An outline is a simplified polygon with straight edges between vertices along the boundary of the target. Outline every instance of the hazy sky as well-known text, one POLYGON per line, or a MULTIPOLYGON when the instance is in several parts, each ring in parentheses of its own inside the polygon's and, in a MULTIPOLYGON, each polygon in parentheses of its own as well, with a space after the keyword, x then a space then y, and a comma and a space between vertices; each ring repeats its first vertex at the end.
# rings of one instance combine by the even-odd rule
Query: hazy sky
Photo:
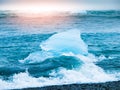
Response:
POLYGON ((120 0, 0 0, 0 9, 3 10, 14 10, 29 11, 29 12, 32 11, 72 11, 87 10, 92 10, 90 9, 98 10, 102 10, 106 9, 104 10, 108 9, 106 10, 114 9, 118 9, 116 10, 120 9, 120 0))

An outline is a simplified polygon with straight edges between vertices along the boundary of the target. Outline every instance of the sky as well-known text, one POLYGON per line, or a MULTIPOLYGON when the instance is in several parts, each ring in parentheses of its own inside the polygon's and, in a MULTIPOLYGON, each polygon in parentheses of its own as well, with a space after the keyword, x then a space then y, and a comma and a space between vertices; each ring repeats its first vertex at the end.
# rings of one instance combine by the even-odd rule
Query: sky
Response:
POLYGON ((73 11, 88 10, 116 10, 120 9, 120 0, 0 0, 0 10, 16 10, 28 12, 46 12, 61 11, 71 11, 75 12, 73 11))

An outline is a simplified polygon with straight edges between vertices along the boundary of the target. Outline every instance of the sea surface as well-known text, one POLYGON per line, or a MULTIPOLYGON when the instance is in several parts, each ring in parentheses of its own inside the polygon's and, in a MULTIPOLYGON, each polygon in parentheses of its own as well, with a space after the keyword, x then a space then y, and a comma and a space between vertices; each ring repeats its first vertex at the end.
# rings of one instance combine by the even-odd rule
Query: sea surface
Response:
POLYGON ((14 13, 10 11, 0 11, 0 89, 13 89, 33 87, 39 87, 53 85, 57 85, 77 83, 95 83, 111 81, 116 81, 120 80, 120 11, 84 11, 77 13, 62 13, 47 15, 42 15, 18 13, 14 13))

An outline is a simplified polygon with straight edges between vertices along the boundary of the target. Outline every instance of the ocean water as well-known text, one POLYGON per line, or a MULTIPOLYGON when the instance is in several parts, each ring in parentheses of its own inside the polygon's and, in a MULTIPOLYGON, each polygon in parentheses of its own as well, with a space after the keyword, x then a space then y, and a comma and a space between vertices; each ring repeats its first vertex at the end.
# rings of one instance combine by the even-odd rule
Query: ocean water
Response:
POLYGON ((20 88, 35 87, 39 87, 53 85, 69 84, 74 83, 95 83, 120 80, 120 11, 89 11, 77 13, 61 13, 53 15, 37 15, 39 16, 21 14, 21 13, 17 14, 7 11, 1 11, 0 14, 0 89, 11 89, 20 88))

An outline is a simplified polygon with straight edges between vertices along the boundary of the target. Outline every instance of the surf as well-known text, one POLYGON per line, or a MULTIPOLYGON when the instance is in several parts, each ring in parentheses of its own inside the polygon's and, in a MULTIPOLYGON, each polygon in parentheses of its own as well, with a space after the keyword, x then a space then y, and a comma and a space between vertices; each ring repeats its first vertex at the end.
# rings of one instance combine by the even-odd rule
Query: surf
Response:
POLYGON ((118 80, 112 75, 108 74, 100 67, 95 64, 98 60, 96 59, 94 55, 88 52, 88 47, 84 41, 82 40, 80 31, 75 29, 71 30, 69 30, 61 32, 54 34, 49 38, 41 43, 40 44, 41 51, 34 52, 30 54, 23 60, 19 60, 20 63, 24 65, 36 65, 36 67, 28 67, 25 72, 13 75, 13 79, 10 81, 8 81, 0 80, 1 86, 0 84, 0 88, 6 89, 15 88, 35 87, 39 87, 53 85, 71 84, 74 83, 95 83, 111 81, 118 80), (38 76, 36 77, 31 75, 34 74, 38 76))

